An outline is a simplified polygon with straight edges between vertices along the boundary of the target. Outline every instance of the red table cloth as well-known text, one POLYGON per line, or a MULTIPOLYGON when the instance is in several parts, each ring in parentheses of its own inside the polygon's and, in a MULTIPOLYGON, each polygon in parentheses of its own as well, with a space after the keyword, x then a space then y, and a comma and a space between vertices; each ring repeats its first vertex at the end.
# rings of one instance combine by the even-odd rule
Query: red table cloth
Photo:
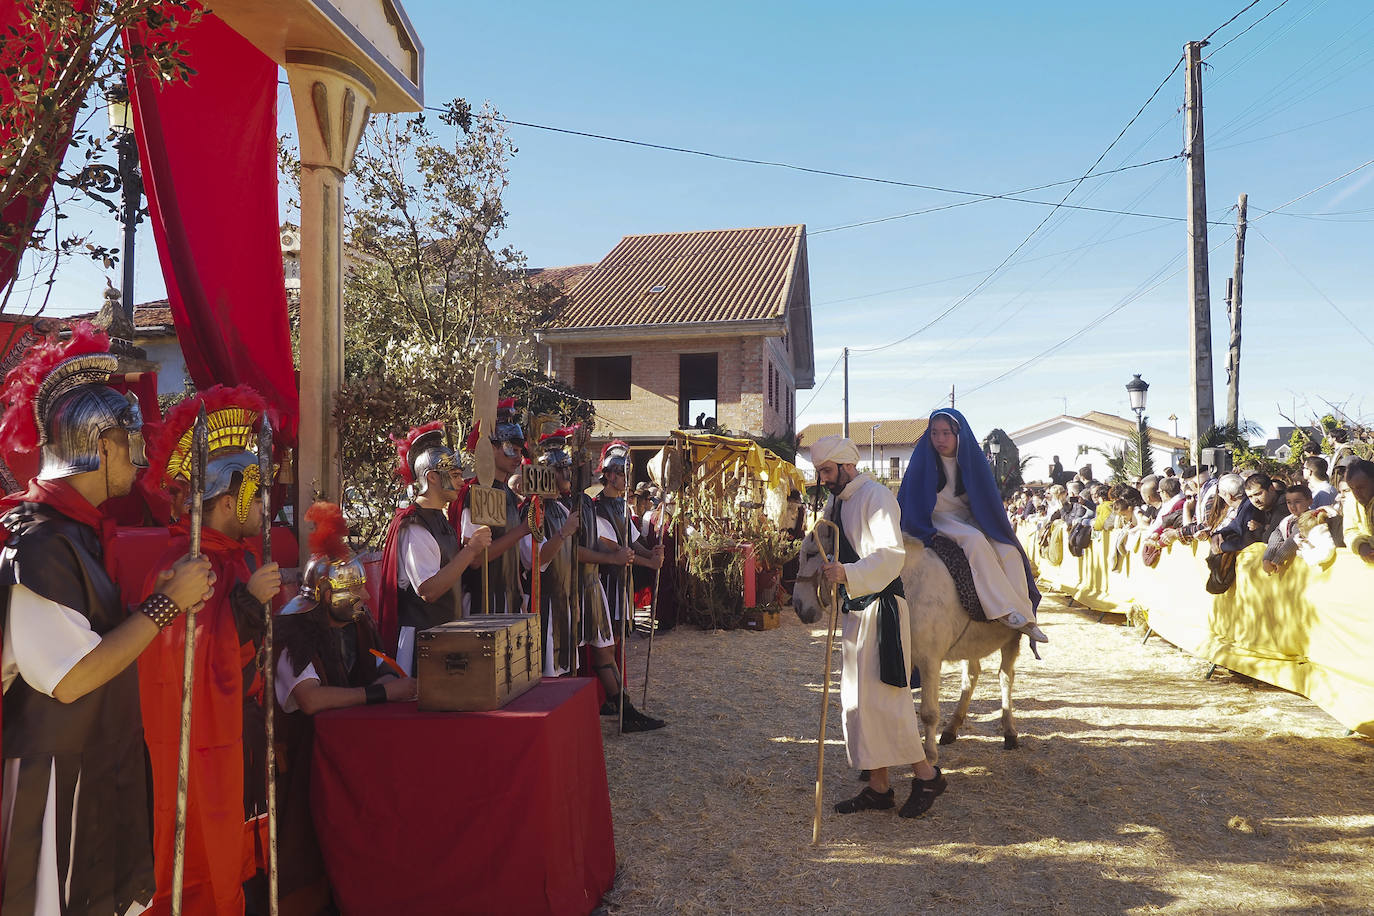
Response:
POLYGON ((614 880, 615 856, 609 796, 595 690, 590 679, 546 680, 499 711, 472 713, 420 713, 414 703, 376 705, 317 714, 310 798, 315 824, 336 900, 344 914, 588 914, 614 880))

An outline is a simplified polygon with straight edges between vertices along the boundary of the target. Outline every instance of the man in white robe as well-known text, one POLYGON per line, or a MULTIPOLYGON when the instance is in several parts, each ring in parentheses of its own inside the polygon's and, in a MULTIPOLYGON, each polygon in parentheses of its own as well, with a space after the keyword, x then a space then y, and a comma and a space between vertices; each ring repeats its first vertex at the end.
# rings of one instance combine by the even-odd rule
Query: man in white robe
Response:
POLYGON ((818 439, 811 452, 820 482, 833 493, 824 516, 840 526, 843 539, 822 571, 824 583, 844 585, 851 609, 843 615, 841 700, 847 755, 851 766, 870 771, 870 783, 858 796, 838 803, 834 809, 841 814, 894 808, 896 798, 889 779, 889 767, 910 764, 914 775, 912 793, 898 814, 914 818, 928 810, 947 785, 942 773, 925 759, 914 702, 906 676, 913 666, 909 606, 900 592, 900 576, 906 559, 898 503, 891 491, 868 475, 857 473, 858 450, 852 441, 837 435, 818 439), (895 637, 900 638, 900 666, 890 641, 895 637), (879 595, 860 609, 856 599, 879 595), (883 670, 882 653, 889 652, 888 670, 883 670), (895 617, 882 620, 895 607, 895 617))

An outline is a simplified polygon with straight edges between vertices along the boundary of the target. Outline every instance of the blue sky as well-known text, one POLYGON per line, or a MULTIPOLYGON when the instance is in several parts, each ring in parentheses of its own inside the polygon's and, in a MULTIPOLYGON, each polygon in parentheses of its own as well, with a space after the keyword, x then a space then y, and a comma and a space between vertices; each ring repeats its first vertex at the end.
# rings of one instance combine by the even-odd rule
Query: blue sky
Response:
MULTIPOLYGON (((685 9, 656 4, 472 4, 411 0, 405 5, 426 46, 426 100, 489 100, 508 118, 672 145, 993 194, 1077 177, 1087 170, 1175 64, 1186 40, 1201 38, 1246 5, 1244 0, 1111 4, 707 3, 685 9)), ((1246 257, 1241 412, 1273 433, 1281 411, 1305 418, 1337 403, 1359 419, 1374 414, 1362 371, 1373 356, 1368 252, 1374 215, 1374 165, 1270 216, 1262 214, 1374 158, 1374 104, 1367 93, 1374 56, 1374 7, 1356 0, 1293 0, 1241 35, 1280 0, 1264 0, 1214 37, 1204 81, 1209 207, 1212 219, 1230 225, 1237 193, 1249 193, 1252 225, 1246 257)), ((1050 212, 1043 206, 996 200, 854 229, 819 230, 959 201, 949 194, 699 158, 514 127, 519 152, 511 166, 506 240, 538 266, 596 261, 624 234, 803 222, 808 228, 818 386, 844 347, 875 347, 911 333, 967 294, 1050 212)), ((1187 312, 1182 222, 1060 209, 1004 269, 945 318, 903 344, 850 359, 851 417, 855 422, 924 415, 955 387, 957 402, 980 434, 995 425, 1012 430, 1060 413, 1102 410, 1128 415, 1124 383, 1137 371, 1151 384, 1149 414, 1157 427, 1188 412, 1187 312), (1051 356, 991 383, 1118 305, 1121 309, 1051 356)), ((1069 204, 1183 217, 1184 169, 1176 160, 1083 182, 1069 204)), ((1182 71, 1176 73, 1098 168, 1103 170, 1174 155, 1182 149, 1182 71)), ((1225 410, 1225 285, 1233 260, 1232 231, 1222 224, 1210 230, 1217 412, 1225 410)), ((821 389, 798 394, 799 424, 840 418, 839 371, 821 389)), ((55 303, 89 301, 104 284, 100 270, 72 269, 55 303)), ((138 262, 140 300, 162 295, 149 232, 138 262)), ((1025 195, 1057 202, 1066 186, 1025 195)))

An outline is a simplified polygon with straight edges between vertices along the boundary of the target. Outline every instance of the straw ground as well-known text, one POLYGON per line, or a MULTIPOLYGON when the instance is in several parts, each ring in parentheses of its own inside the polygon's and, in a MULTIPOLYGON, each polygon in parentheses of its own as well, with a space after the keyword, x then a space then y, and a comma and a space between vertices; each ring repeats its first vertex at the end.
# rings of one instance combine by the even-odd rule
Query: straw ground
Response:
MULTIPOLYGON (((892 812, 834 815, 829 805, 858 791, 857 774, 846 766, 834 689, 825 781, 826 815, 819 847, 810 845, 824 631, 791 618, 769 633, 676 630, 656 640, 648 711, 670 721, 663 731, 618 738, 608 718, 603 723, 619 864, 616 885, 603 901, 607 913, 1085 913, 1366 913, 1374 911, 1374 743, 1354 736, 1303 698, 1222 672, 1204 681, 1205 665, 1155 638, 1142 647, 1136 631, 1075 611, 1051 597, 1041 609, 1051 641, 1041 663, 1023 652, 1015 688, 1021 748, 1003 751, 998 725, 996 671, 984 675, 959 742, 940 749, 950 788, 923 819, 903 821, 892 812)), ((645 643, 631 641, 631 694, 639 701, 645 643)), ((957 669, 945 671, 943 712, 947 717, 958 691, 957 669)), ((906 776, 896 783, 900 803, 910 789, 906 776)))

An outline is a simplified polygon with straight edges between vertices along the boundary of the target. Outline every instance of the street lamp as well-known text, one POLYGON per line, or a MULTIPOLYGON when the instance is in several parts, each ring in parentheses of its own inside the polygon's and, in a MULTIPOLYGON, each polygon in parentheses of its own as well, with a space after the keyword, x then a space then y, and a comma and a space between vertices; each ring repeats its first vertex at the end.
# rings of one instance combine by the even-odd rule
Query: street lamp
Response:
POLYGON ((876 431, 881 425, 881 423, 875 423, 870 428, 870 473, 876 476, 875 453, 875 435, 876 431))
POLYGON ((134 310, 134 264, 135 236, 142 194, 142 184, 127 81, 122 80, 107 91, 106 98, 110 129, 115 138, 121 187, 123 238, 121 298, 124 312, 132 326, 134 310))
POLYGON ((1139 425, 1143 426, 1143 416, 1149 384, 1143 381, 1139 374, 1134 374, 1133 379, 1126 383, 1126 389, 1128 393, 1131 408, 1136 414, 1139 425))

